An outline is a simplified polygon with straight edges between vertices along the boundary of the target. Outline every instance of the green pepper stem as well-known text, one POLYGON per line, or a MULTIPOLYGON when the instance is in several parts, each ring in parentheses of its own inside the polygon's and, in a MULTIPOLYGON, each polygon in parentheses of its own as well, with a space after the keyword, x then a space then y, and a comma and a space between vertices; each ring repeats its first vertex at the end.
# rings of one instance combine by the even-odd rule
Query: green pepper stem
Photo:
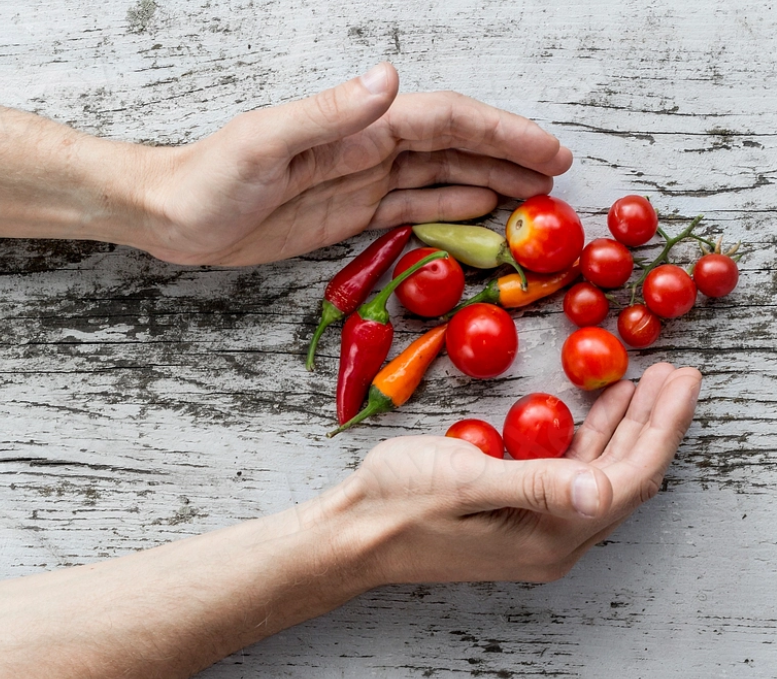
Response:
POLYGON ((359 315, 366 320, 372 320, 384 324, 389 323, 389 315, 386 308, 387 302, 390 296, 399 285, 418 270, 430 262, 442 258, 448 258, 448 251, 440 250, 426 256, 404 271, 396 277, 381 290, 373 300, 363 305, 358 311, 359 315))
POLYGON ((692 221, 682 232, 671 238, 660 226, 657 230, 660 235, 664 238, 666 242, 662 250, 656 258, 648 265, 644 266, 640 278, 631 286, 632 292, 630 304, 634 304, 638 287, 643 283, 649 273, 661 263, 668 261, 667 257, 672 247, 682 240, 687 237, 694 237, 692 233, 693 229, 701 222, 703 215, 697 215, 692 221))
POLYGON ((499 299, 499 292, 498 279, 494 279, 480 292, 456 306, 456 307, 442 318, 447 321, 461 309, 472 304, 479 303, 486 303, 497 304, 499 299))
POLYGON ((368 401, 367 405, 355 416, 334 430, 327 433, 326 437, 331 438, 356 424, 373 415, 379 414, 393 409, 394 405, 392 400, 381 392, 373 385, 370 389, 368 401))
POLYGON ((342 318, 345 314, 325 298, 322 302, 322 309, 320 322, 311 340, 308 352, 305 367, 309 372, 315 369, 314 360, 316 349, 320 338, 327 327, 332 323, 342 318))
POLYGON ((514 267, 516 271, 519 275, 521 280, 521 289, 525 292, 528 288, 528 282, 524 270, 515 259, 510 250, 507 241, 502 246, 497 256, 497 261, 501 263, 508 264, 514 267))

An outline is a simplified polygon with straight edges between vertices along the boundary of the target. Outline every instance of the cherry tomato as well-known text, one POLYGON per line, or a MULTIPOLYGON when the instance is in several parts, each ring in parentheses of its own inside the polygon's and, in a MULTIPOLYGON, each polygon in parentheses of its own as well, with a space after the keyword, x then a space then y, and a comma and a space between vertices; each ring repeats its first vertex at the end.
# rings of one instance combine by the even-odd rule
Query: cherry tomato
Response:
POLYGON ((578 258, 583 248, 585 236, 579 217, 571 206, 562 200, 546 195, 540 195, 528 199, 513 212, 506 225, 506 235, 513 256, 520 265, 532 271, 542 273, 553 273, 569 268, 578 258))
POLYGON ((653 313, 663 318, 675 318, 687 313, 694 305, 697 292, 696 285, 687 272, 678 266, 670 264, 663 264, 650 271, 643 284, 642 291, 646 304, 653 313))
POLYGON ((616 288, 625 284, 631 275, 634 266, 633 257, 625 245, 615 240, 607 238, 600 238, 592 241, 586 245, 581 254, 580 263, 582 275, 593 284, 603 288, 616 288))
POLYGON ((574 422, 571 412, 564 402, 549 394, 543 393, 532 393, 518 400, 508 412, 503 429, 503 439, 508 452, 515 460, 561 457, 570 446, 574 433, 574 422))
POLYGON ((568 319, 579 327, 599 325, 606 317, 609 311, 609 302, 602 290, 587 282, 581 282, 576 284, 566 292, 563 303, 564 312, 568 319))
MULTIPOLYGON (((436 317, 447 313, 460 301, 465 285, 464 273, 459 263, 451 257, 431 261, 398 286, 395 292, 401 303, 411 312, 424 317, 436 317)), ((398 261, 393 273, 395 277, 429 254, 436 252, 437 248, 418 248, 407 253, 398 261)))
POLYGON ((708 254, 701 257, 694 267, 693 278, 700 291, 708 297, 716 298, 725 296, 732 292, 738 283, 739 273, 737 264, 731 257, 721 254, 708 254))
POLYGON ((643 304, 635 304, 625 308, 620 312, 617 325, 619 334, 624 341, 632 347, 643 348, 650 346, 658 339, 661 329, 660 319, 643 304))
POLYGON ((504 458, 504 445, 502 437, 498 431, 489 423, 479 419, 465 419, 455 423, 449 427, 445 436, 461 439, 470 442, 479 448, 487 455, 500 459, 504 458))
POLYGON ((628 195, 616 201, 609 210, 607 221, 609 229, 615 238, 622 243, 632 247, 646 244, 655 234, 658 227, 658 217, 655 210, 649 200, 642 196, 636 195, 628 195))
POLYGON ((585 390, 593 390, 620 380, 626 372, 628 365, 628 355, 625 348, 618 338, 606 330, 598 327, 586 327, 576 331, 569 336, 562 347, 562 366, 567 376, 574 385, 585 390))
POLYGON ((462 372, 470 377, 482 379, 494 377, 503 373, 510 367, 516 355, 518 346, 518 336, 513 319, 505 310, 492 304, 476 303, 465 307, 456 313, 450 321, 446 333, 446 346, 448 355, 455 366, 462 372))

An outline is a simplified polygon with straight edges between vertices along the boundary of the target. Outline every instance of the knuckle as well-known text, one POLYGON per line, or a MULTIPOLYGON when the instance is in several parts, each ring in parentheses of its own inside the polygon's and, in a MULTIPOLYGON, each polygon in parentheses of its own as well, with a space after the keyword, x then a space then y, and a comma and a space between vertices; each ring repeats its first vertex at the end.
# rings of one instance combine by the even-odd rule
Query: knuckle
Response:
POLYGON ((479 484, 477 482, 477 478, 480 472, 479 468, 475 464, 468 463, 463 460, 457 460, 452 487, 452 494, 454 503, 458 506, 468 506, 477 502, 480 494, 479 484))
POLYGON ((452 499, 457 506, 470 506, 478 504, 488 484, 484 485, 483 480, 488 470, 488 461, 485 456, 471 444, 461 441, 454 447, 450 448, 445 458, 445 472, 449 474, 452 499))
POLYGON ((548 512, 550 505, 549 499, 550 491, 550 486, 547 475, 544 469, 540 469, 529 472, 523 476, 523 494, 529 509, 542 512, 548 512))
POLYGON ((404 192, 400 212, 400 221, 413 221, 413 217, 416 207, 412 194, 409 192, 404 192))
POLYGON ((453 168, 457 159, 458 153, 455 149, 447 149, 440 154, 436 160, 436 183, 449 184, 451 181, 453 174, 453 168))
POLYGON ((467 98, 460 93, 454 90, 446 89, 444 90, 439 90, 436 94, 440 97, 446 100, 448 103, 455 104, 467 98))
POLYGON ((660 489, 661 479, 656 477, 652 477, 643 481, 640 487, 640 502, 644 503, 650 500, 656 496, 660 489))
POLYGON ((313 102, 315 107, 315 111, 321 119, 327 123, 335 122, 339 120, 342 110, 342 106, 337 88, 323 91, 313 98, 313 102))
POLYGON ((445 219, 446 211, 446 193, 442 190, 438 190, 436 197, 436 205, 437 219, 445 219))

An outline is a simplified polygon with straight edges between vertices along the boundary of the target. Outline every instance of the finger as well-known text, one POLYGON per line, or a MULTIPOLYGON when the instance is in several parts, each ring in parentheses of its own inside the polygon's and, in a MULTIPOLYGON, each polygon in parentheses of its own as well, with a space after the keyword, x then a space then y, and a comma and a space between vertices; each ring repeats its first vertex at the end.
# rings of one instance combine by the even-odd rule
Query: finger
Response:
POLYGON ((500 198, 488 188, 461 186, 448 186, 432 189, 404 190, 392 191, 381 200, 367 229, 378 228, 385 228, 405 223, 419 223, 441 221, 458 221, 477 218, 494 211, 500 198))
POLYGON ((553 185, 552 178, 504 160, 481 156, 453 149, 422 154, 411 152, 400 154, 395 161, 392 170, 391 185, 393 189, 405 189, 422 187, 437 184, 454 184, 487 187, 501 195, 514 198, 527 198, 534 195, 550 193, 553 185))
POLYGON ((564 173, 572 164, 571 152, 560 145, 558 140, 527 118, 492 107, 465 96, 451 92, 439 92, 404 95, 398 98, 386 117, 393 137, 401 140, 400 149, 429 152, 449 148, 465 149, 475 153, 505 159, 538 172, 554 176, 564 173))
POLYGON ((667 378, 674 372, 674 367, 668 363, 659 363, 651 366, 645 371, 639 382, 623 419, 617 427, 604 453, 602 461, 610 462, 620 459, 630 451, 636 443, 642 430, 648 421, 661 391, 667 378))
POLYGON ((637 442, 626 451, 620 451, 617 461, 607 465, 604 469, 614 488, 613 515, 627 514, 640 504, 653 497, 658 491, 667 468, 674 456, 692 420, 701 384, 701 375, 695 368, 682 368, 669 375, 656 396, 652 410, 637 442))
POLYGON ((613 491, 613 499, 609 515, 604 517, 603 527, 579 546, 569 557, 567 561, 571 566, 588 550, 606 538, 619 527, 638 506, 652 497, 657 493, 666 470, 690 423, 698 396, 702 376, 694 369, 684 368, 675 371, 667 377, 658 396, 655 409, 649 420, 650 424, 639 444, 632 452, 635 459, 627 462, 621 462, 607 468, 606 473, 611 480, 613 491), (640 457, 643 466, 640 471, 640 457))
POLYGON ((588 462, 595 460, 603 453, 617 428, 621 422, 630 404, 635 388, 631 381, 622 380, 604 390, 595 402, 583 423, 576 433, 571 446, 565 455, 568 458, 588 462))
POLYGON ((384 62, 358 78, 352 79, 336 87, 321 92, 311 97, 287 104, 275 110, 276 115, 273 119, 276 123, 272 131, 277 139, 284 144, 290 157, 312 147, 342 139, 363 129, 382 116, 393 102, 398 89, 398 76, 393 66, 384 62))
POLYGON ((608 477, 600 470, 576 461, 564 459, 543 459, 522 461, 488 459, 472 460, 472 464, 479 463, 482 467, 482 473, 466 484, 461 495, 464 499, 461 508, 468 513, 473 513, 511 507, 566 518, 599 518, 608 512, 612 499, 612 488, 608 477))
POLYGON ((574 159, 571 150, 562 145, 557 153, 551 160, 544 163, 539 163, 534 169, 545 174, 552 176, 557 176, 563 174, 571 168, 574 159))

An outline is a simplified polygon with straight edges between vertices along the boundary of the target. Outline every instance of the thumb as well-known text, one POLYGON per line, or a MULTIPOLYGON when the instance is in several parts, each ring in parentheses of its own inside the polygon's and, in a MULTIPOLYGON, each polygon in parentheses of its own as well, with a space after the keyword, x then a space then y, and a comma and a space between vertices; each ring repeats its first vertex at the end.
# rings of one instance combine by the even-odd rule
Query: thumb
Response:
POLYGON ((509 507, 523 509, 565 518, 599 518, 606 514, 612 504, 613 489, 609 479, 602 470, 575 460, 562 458, 558 459, 541 459, 524 461, 494 460, 477 480, 472 482, 466 494, 474 511, 487 511, 509 507))
POLYGON ((388 110, 398 91, 398 74, 390 63, 382 62, 361 76, 350 80, 338 86, 321 92, 311 97, 287 104, 279 108, 280 118, 277 130, 281 140, 286 144, 291 156, 313 147, 338 140, 362 130, 380 117, 388 110))

